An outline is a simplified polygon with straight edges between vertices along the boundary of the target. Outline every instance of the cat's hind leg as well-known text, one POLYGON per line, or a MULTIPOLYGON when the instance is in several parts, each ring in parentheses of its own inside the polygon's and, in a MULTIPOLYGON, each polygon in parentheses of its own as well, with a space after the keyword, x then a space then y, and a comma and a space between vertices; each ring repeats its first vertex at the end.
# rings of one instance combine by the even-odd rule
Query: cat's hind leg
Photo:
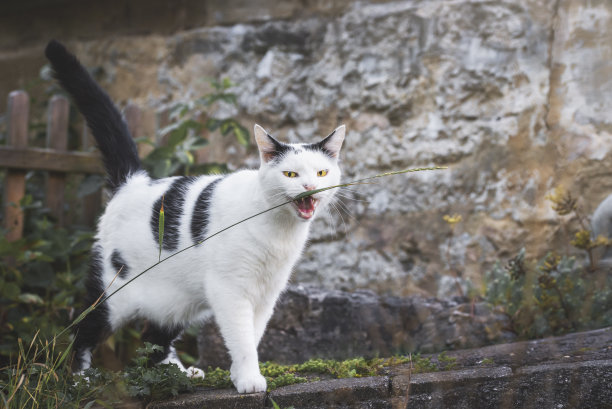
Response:
POLYGON ((145 329, 142 337, 143 341, 151 343, 162 347, 162 351, 155 351, 150 357, 154 364, 161 363, 166 364, 173 363, 177 365, 181 371, 185 372, 189 377, 199 377, 204 378, 204 371, 198 368, 194 367, 185 368, 178 357, 175 349, 173 343, 180 335, 183 330, 181 327, 167 326, 161 326, 152 322, 148 322, 145 329))
MULTIPOLYGON (((81 373, 91 365, 91 357, 93 349, 100 343, 109 336, 112 331, 112 327, 108 308, 106 304, 99 304, 96 308, 92 310, 79 322, 75 325, 74 336, 72 370, 76 373, 81 373)), ((104 286, 101 278, 103 271, 103 267, 100 247, 95 245, 92 249, 89 275, 86 284, 86 289, 85 308, 87 308, 95 303, 104 291, 104 286)))

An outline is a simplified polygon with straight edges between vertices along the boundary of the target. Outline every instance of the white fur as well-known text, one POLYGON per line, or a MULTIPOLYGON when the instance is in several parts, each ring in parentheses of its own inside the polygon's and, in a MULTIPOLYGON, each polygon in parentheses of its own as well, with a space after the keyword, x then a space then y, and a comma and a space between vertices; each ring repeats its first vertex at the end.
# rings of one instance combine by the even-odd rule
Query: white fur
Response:
MULTIPOLYGON (((291 272, 306 243, 311 220, 301 218, 291 203, 235 226, 207 241, 176 256, 149 271, 109 299, 108 304, 111 326, 114 331, 132 318, 145 318, 160 325, 186 325, 214 315, 232 359, 231 378, 239 392, 257 392, 266 390, 266 380, 259 372, 257 347, 280 294, 285 287, 291 272)), ((296 149, 275 162, 263 160, 259 170, 243 170, 227 176, 217 185, 211 201, 208 235, 275 205, 282 203, 311 188, 315 189, 338 184, 341 177, 337 159, 321 152, 304 149, 302 145, 291 145, 296 149), (298 177, 288 178, 282 171, 297 171, 298 177), (327 170, 327 176, 317 177, 319 170, 327 170)), ((152 233, 150 223, 154 203, 171 185, 172 177, 153 183, 145 173, 138 173, 131 176, 110 201, 100 221, 96 238, 102 249, 104 267, 103 284, 108 286, 116 275, 110 261, 113 249, 119 249, 131 272, 125 279, 117 278, 108 290, 110 294, 127 280, 158 261, 158 244, 152 233)), ((180 229, 179 249, 192 245, 190 222, 198 195, 216 176, 202 176, 188 187, 180 229)), ((320 213, 333 197, 334 190, 314 194, 320 203, 314 214, 320 213)), ((339 151, 344 135, 344 127, 340 127, 330 143, 339 151)), ((262 139, 262 127, 255 130, 261 154, 267 146, 262 139)), ((173 351, 166 361, 180 364, 173 351)), ((163 250, 162 259, 172 254, 163 250)))

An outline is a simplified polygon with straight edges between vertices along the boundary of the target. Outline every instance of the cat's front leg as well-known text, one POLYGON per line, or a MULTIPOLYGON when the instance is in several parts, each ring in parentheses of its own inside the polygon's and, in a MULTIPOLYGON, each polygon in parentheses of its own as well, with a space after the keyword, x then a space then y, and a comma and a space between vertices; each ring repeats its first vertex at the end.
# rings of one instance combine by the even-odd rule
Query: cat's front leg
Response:
POLYGON ((258 357, 255 340, 254 321, 254 311, 250 302, 237 294, 220 290, 211 302, 216 320, 232 360, 232 364, 230 369, 232 382, 239 393, 266 392, 267 384, 265 378, 260 374, 258 357))
POLYGON ((270 319, 273 314, 277 296, 269 300, 256 308, 254 312, 254 337, 256 348, 258 346, 265 332, 265 330, 270 319))

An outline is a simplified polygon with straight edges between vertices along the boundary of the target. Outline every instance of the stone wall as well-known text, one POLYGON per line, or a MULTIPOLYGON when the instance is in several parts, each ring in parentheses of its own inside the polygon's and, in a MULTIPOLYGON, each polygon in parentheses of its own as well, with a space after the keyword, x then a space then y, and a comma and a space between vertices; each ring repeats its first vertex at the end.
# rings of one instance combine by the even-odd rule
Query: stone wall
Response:
MULTIPOLYGON (((419 296, 406 297, 378 296, 368 289, 349 293, 336 290, 330 291, 301 286, 290 286, 280 299, 258 348, 260 361, 272 361, 280 363, 300 363, 312 358, 337 359, 342 360, 361 356, 370 358, 378 356, 386 357, 413 352, 425 353, 479 347, 485 345, 514 341, 517 336, 508 329, 512 326, 508 317, 484 302, 470 303, 468 299, 457 297, 443 301, 419 296)), ((212 320, 203 326, 198 336, 198 367, 205 368, 209 366, 230 369, 231 361, 216 324, 212 320)))
MULTIPOLYGON (((435 164, 449 166, 450 170, 386 178, 375 184, 344 191, 343 204, 351 215, 338 212, 315 223, 313 239, 294 275, 297 282, 344 290, 366 288, 399 296, 416 293, 443 296, 455 293, 453 267, 478 284, 487 265, 513 255, 524 245, 531 256, 542 255, 550 245, 565 249, 568 237, 544 196, 559 184, 571 190, 588 213, 612 190, 612 125, 609 114, 612 85, 612 3, 605 0, 428 1, 376 2, 259 1, 252 3, 234 0, 208 3, 207 10, 198 10, 194 2, 181 2, 181 11, 166 12, 170 21, 158 26, 136 17, 147 8, 142 4, 115 12, 115 20, 106 17, 90 24, 66 24, 39 16, 26 37, 17 24, 5 25, 0 51, 0 89, 3 94, 27 81, 42 65, 42 48, 49 34, 67 42, 87 66, 101 68, 101 83, 120 104, 132 100, 147 108, 145 119, 152 130, 155 111, 171 101, 196 97, 209 90, 205 77, 227 76, 237 84, 234 90, 239 96, 239 109, 221 106, 220 113, 238 115, 245 124, 259 123, 284 141, 313 141, 343 122, 349 127, 342 157, 346 181, 384 171, 435 164), (454 213, 464 216, 452 237, 442 215, 454 213)), ((214 136, 212 146, 200 154, 202 160, 228 160, 233 167, 258 165, 255 150, 241 148, 231 141, 214 136)), ((12 19, 26 23, 28 14, 14 5, 12 19)), ((69 20, 88 15, 65 12, 69 20)))

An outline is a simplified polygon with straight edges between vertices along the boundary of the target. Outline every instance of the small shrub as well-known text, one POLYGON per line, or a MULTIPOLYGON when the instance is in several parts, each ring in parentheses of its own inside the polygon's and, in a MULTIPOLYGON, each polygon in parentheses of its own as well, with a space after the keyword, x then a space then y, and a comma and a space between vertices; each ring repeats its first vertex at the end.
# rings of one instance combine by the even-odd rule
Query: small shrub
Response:
POLYGON ((130 397, 146 401, 163 399, 176 396, 181 392, 188 392, 193 390, 192 380, 185 373, 180 370, 176 364, 159 364, 153 365, 150 359, 150 355, 158 351, 163 351, 162 347, 146 342, 144 347, 137 350, 137 355, 133 360, 134 365, 127 367, 124 372, 123 377, 125 382, 127 393, 130 397))

